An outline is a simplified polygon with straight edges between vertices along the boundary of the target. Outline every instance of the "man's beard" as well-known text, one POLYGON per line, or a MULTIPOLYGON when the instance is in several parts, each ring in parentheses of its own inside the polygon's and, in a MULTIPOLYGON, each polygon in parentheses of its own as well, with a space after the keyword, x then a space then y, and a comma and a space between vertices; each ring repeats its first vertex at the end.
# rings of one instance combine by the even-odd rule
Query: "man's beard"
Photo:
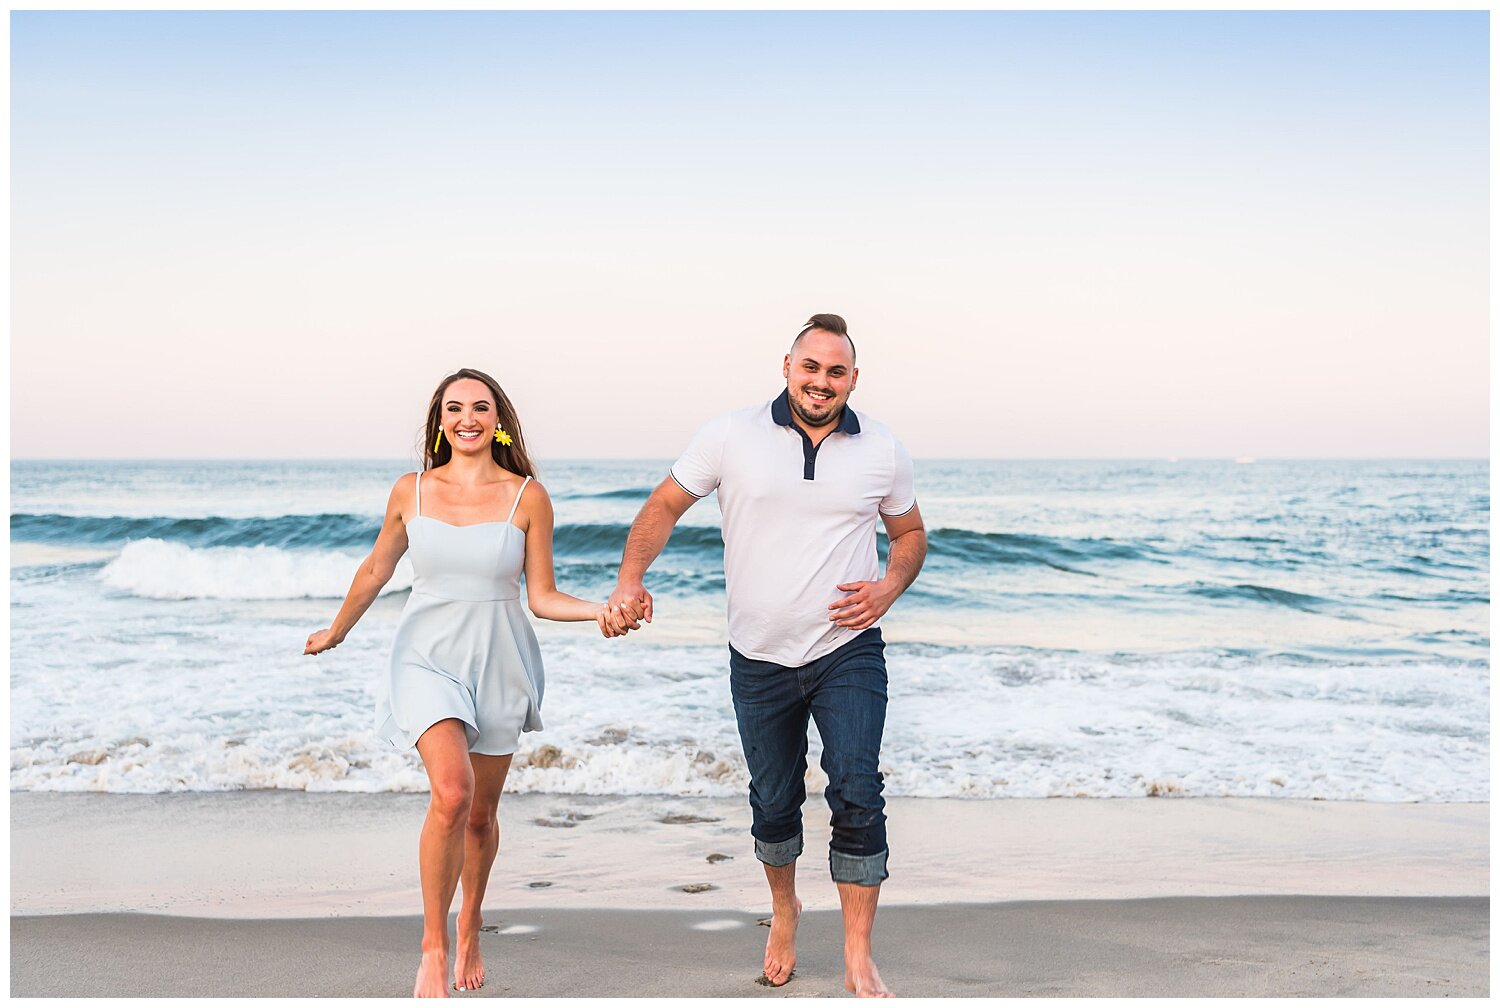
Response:
POLYGON ((793 412, 806 424, 817 427, 829 424, 838 416, 843 404, 830 401, 830 408, 826 414, 819 416, 810 415, 799 403, 796 397, 789 395, 788 399, 793 412))

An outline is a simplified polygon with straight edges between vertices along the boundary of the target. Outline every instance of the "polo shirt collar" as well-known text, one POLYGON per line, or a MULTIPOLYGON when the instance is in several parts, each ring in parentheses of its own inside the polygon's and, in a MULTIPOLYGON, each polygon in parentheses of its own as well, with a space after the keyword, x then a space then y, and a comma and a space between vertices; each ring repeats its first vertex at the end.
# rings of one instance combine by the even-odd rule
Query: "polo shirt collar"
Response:
MULTIPOLYGON (((780 395, 771 403, 771 415, 774 422, 782 427, 790 427, 794 425, 789 399, 789 391, 784 389, 780 395)), ((834 431, 857 436, 860 432, 860 426, 856 413, 845 404, 834 431)))

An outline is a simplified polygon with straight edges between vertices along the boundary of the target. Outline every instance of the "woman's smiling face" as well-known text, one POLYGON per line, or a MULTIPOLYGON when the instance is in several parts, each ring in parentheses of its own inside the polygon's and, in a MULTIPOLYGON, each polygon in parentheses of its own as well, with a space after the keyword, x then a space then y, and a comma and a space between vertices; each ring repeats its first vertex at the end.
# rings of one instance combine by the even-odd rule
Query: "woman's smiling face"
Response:
POLYGON ((443 433, 456 453, 466 454, 489 452, 498 422, 498 413, 492 394, 483 382, 468 377, 453 381, 444 391, 439 412, 439 421, 443 433))

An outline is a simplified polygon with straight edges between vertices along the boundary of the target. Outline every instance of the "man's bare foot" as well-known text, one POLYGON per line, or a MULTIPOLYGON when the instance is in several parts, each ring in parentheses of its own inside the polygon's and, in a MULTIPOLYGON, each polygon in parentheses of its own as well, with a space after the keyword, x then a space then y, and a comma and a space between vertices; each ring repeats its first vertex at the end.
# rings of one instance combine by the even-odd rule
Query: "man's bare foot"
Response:
POLYGON ((474 991, 483 986, 485 979, 485 970, 479 940, 479 923, 468 929, 460 920, 455 960, 454 985, 458 991, 474 991))
POLYGON ((448 997, 448 984, 449 960, 446 950, 439 949, 423 952, 413 991, 413 997, 448 997))
POLYGON ((895 997, 894 993, 885 986, 869 953, 855 954, 846 951, 846 970, 844 986, 858 997, 895 997))
POLYGON ((801 901, 797 900, 789 912, 773 912, 765 954, 763 974, 770 986, 778 987, 787 983, 791 977, 796 961, 795 938, 802 908, 801 901))

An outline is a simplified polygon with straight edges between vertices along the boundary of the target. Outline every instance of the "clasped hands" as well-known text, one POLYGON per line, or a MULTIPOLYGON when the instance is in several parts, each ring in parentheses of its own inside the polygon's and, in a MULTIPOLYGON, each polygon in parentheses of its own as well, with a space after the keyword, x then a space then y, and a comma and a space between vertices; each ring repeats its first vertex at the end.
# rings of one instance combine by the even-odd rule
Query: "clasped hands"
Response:
POLYGON ((653 598, 642 585, 636 584, 630 586, 618 585, 597 616, 601 632, 605 638, 621 637, 633 630, 639 629, 642 621, 651 622, 653 611, 653 598))
MULTIPOLYGON (((845 597, 829 605, 829 620, 846 629, 861 631, 869 628, 888 611, 900 593, 883 580, 839 584, 836 589, 848 593, 845 597)), ((642 621, 651 623, 654 603, 649 592, 640 584, 617 586, 596 617, 601 631, 605 638, 620 637, 640 628, 642 621)))

